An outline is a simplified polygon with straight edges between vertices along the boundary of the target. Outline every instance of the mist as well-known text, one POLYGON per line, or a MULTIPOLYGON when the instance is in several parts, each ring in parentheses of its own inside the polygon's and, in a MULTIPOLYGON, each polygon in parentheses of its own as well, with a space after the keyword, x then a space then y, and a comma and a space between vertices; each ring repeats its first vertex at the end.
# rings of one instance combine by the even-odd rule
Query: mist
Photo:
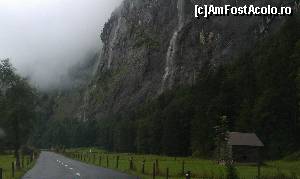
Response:
POLYGON ((42 0, 0 0, 0 59, 9 58, 19 74, 30 79, 35 86, 41 89, 45 89, 61 85, 61 80, 67 73, 69 68, 83 60, 92 53, 99 51, 101 44, 100 36, 104 23, 109 19, 110 15, 115 8, 120 5, 122 0, 42 0))
POLYGON ((0 139, 5 137, 5 133, 3 129, 1 127, 0 129, 0 139))

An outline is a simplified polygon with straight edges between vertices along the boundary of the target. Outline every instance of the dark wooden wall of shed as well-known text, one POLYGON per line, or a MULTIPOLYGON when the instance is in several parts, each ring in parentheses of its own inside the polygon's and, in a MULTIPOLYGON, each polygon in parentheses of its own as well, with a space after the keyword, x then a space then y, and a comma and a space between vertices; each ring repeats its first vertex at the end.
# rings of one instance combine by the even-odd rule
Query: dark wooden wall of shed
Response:
POLYGON ((232 146, 232 157, 235 162, 248 163, 255 163, 259 162, 260 158, 259 153, 259 149, 258 147, 246 146, 232 146))

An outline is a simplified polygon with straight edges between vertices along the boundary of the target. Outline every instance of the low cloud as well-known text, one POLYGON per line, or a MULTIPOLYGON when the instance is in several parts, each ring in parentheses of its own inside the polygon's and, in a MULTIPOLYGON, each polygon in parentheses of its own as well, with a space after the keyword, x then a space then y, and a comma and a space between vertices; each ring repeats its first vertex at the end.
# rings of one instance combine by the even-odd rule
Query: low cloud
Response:
POLYGON ((85 57, 92 53, 96 53, 100 48, 101 43, 100 34, 104 24, 109 18, 111 13, 121 2, 121 0, 62 0, 0 0, 0 21, 1 25, 0 32, 0 58, 10 58, 19 73, 30 78, 35 85, 43 89, 58 85, 62 77, 67 74, 68 68, 85 59, 85 57))

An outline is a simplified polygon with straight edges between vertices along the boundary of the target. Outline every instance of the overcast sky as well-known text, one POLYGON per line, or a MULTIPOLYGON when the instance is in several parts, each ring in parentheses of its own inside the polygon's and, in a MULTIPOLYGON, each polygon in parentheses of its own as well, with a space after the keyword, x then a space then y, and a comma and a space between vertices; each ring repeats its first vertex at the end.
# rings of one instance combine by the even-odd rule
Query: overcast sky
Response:
POLYGON ((17 68, 18 72, 25 76, 30 76, 37 86, 44 88, 55 85, 59 81, 59 77, 65 73, 69 67, 81 60, 83 60, 87 53, 100 48, 100 34, 104 24, 109 18, 111 13, 121 2, 121 0, 0 0, 0 58, 11 58, 13 65, 17 68))

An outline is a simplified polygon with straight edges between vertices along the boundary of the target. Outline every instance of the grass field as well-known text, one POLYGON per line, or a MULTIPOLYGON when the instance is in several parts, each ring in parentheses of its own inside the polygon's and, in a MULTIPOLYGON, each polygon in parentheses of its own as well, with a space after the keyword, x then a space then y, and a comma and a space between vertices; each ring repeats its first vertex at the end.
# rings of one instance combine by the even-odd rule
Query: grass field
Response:
POLYGON ((28 163, 28 166, 27 163, 27 158, 29 162, 29 157, 27 156, 24 157, 24 167, 22 169, 18 170, 16 170, 15 175, 15 177, 12 177, 12 162, 15 162, 15 157, 12 155, 0 155, 0 168, 2 168, 3 172, 3 179, 20 179, 26 172, 28 170, 32 167, 34 163, 28 163))
MULTIPOLYGON (((109 168, 117 170, 142 177, 142 179, 148 179, 152 178, 153 168, 153 164, 157 159, 158 165, 157 179, 161 179, 166 178, 167 167, 169 170, 169 178, 174 179, 183 178, 183 172, 191 171, 192 175, 192 178, 224 178, 226 174, 226 167, 216 164, 213 160, 208 160, 192 158, 171 157, 151 155, 120 154, 110 153, 92 147, 92 153, 90 153, 90 149, 81 148, 79 149, 68 149, 65 154, 71 157, 91 164, 109 168), (144 169, 144 174, 142 174, 142 168, 144 159, 145 160, 144 169), (132 158, 133 169, 130 169, 130 160, 132 158), (117 165, 117 155, 119 157, 118 168, 117 165)), ((300 178, 300 161, 291 162, 281 160, 283 161, 267 161, 261 168, 261 178, 300 178)), ((244 165, 238 165, 236 166, 239 177, 247 179, 253 178, 257 178, 257 172, 258 170, 256 166, 244 165)))

